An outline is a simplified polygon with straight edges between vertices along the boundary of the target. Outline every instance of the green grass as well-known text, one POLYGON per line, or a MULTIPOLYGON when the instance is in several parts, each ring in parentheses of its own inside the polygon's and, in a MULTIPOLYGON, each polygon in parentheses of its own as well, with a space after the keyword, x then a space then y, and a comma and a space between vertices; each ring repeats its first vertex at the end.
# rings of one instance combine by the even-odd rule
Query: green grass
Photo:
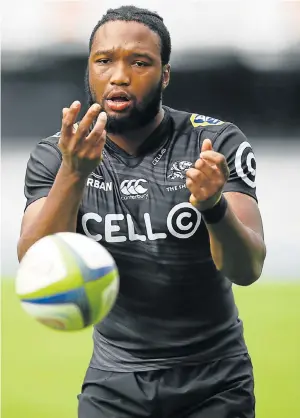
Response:
MULTIPOLYGON (((34 321, 23 312, 14 293, 13 283, 9 281, 2 281, 2 418, 55 418, 59 417, 70 418, 76 417, 77 403, 76 395, 79 393, 82 380, 91 355, 92 348, 91 329, 74 333, 61 333, 50 330, 34 321)), ((254 366, 256 382, 257 418, 293 418, 300 417, 300 283, 288 284, 256 284, 248 288, 235 288, 236 299, 245 327, 245 335, 254 366)))

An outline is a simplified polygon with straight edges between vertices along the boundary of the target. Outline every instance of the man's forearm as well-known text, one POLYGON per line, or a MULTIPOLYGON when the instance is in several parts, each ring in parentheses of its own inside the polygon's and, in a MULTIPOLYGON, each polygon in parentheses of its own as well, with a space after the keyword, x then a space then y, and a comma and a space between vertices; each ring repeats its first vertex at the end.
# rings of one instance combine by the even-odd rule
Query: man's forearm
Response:
POLYGON ((26 225, 22 230, 20 239, 18 243, 18 258, 21 260, 30 246, 43 237, 52 234, 59 232, 76 232, 78 210, 82 197, 85 184, 85 180, 80 178, 75 173, 70 174, 67 169, 62 164, 54 183, 44 204, 34 221, 26 225))
POLYGON ((206 225, 209 233, 212 257, 217 268, 220 271, 233 282, 239 285, 249 285, 254 282, 260 277, 266 253, 266 248, 263 239, 260 235, 244 225, 236 216, 228 204, 225 216, 217 223, 206 225))

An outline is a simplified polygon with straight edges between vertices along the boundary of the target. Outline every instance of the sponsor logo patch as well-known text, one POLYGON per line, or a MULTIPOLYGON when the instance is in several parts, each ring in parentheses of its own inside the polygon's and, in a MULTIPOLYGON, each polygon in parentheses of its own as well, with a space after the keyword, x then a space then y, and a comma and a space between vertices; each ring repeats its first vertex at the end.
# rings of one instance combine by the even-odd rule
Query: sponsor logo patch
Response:
POLYGON ((193 126, 196 127, 202 126, 203 127, 213 125, 221 125, 225 123, 225 122, 218 119, 207 116, 196 114, 192 114, 190 118, 190 120, 193 126))
POLYGON ((122 196, 122 200, 133 199, 133 200, 140 199, 147 199, 148 195, 147 180, 143 179, 133 179, 129 180, 125 180, 121 183, 120 188, 120 189, 122 196))

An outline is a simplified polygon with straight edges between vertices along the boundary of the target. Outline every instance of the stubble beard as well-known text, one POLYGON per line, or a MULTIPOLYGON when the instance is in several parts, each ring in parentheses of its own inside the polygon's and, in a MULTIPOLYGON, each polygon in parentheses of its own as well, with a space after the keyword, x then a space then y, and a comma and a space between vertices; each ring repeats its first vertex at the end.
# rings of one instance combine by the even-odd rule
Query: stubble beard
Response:
MULTIPOLYGON (((120 114, 118 115, 111 115, 107 114, 107 120, 106 129, 107 133, 116 134, 123 134, 129 131, 135 130, 147 125, 155 118, 159 111, 161 106, 163 87, 162 89, 163 81, 162 76, 159 82, 142 101, 141 103, 135 103, 130 112, 125 115, 120 114)), ((86 75, 85 86, 88 104, 90 106, 94 103, 99 103, 102 109, 104 109, 105 98, 98 102, 95 93, 89 84, 88 77, 88 72, 86 75)))

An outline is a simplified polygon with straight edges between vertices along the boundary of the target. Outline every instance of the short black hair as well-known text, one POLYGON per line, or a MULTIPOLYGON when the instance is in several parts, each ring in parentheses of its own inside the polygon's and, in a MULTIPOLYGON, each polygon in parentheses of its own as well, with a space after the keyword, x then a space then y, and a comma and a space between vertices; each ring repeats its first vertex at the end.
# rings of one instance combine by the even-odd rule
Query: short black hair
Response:
POLYGON ((124 21, 128 22, 133 21, 141 23, 149 27, 152 31, 156 32, 159 36, 161 41, 161 57, 162 65, 169 63, 171 51, 171 40, 169 32, 164 23, 162 17, 155 12, 150 11, 147 9, 139 8, 135 6, 124 6, 114 9, 109 9, 99 22, 95 26, 90 37, 89 44, 89 54, 91 51, 92 45, 96 31, 104 24, 111 21, 124 21))

